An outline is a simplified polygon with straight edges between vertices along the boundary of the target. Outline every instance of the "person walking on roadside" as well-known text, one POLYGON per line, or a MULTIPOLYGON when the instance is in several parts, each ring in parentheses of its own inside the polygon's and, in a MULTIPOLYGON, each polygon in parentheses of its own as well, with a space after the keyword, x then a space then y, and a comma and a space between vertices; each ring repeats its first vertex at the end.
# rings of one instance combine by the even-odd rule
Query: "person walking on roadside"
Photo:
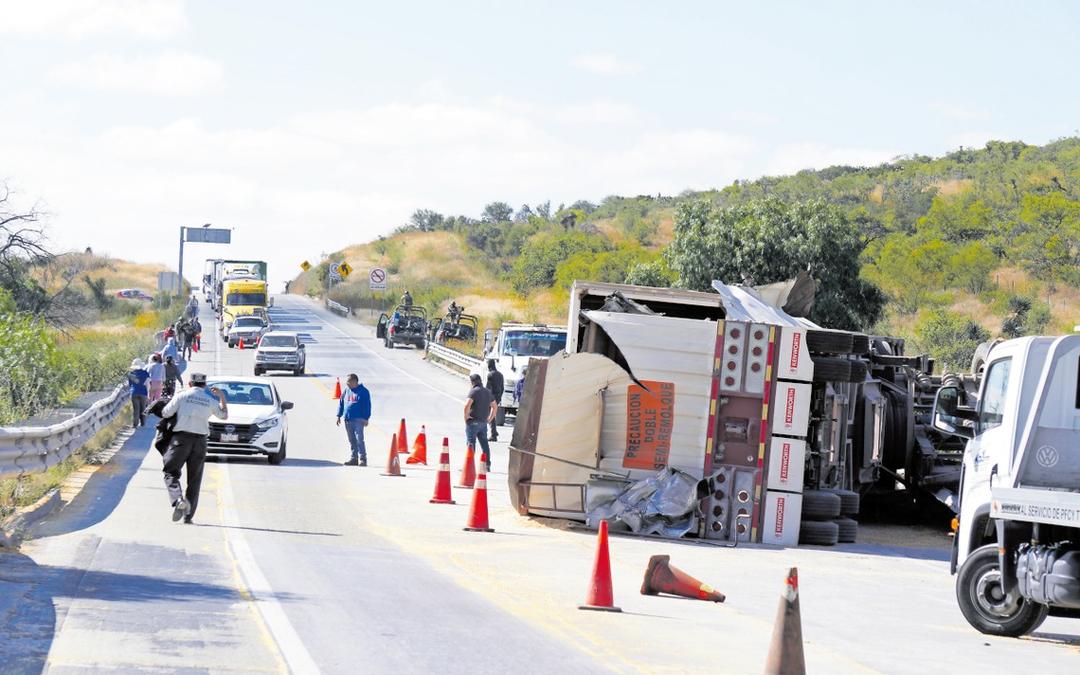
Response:
POLYGON ((497 363, 495 359, 488 359, 487 363, 488 369, 485 385, 491 393, 496 405, 496 414, 492 419, 490 423, 490 428, 489 437, 492 442, 498 442, 497 422, 498 420, 498 406, 504 392, 504 388, 505 384, 503 375, 497 368, 497 363))
POLYGON ((161 397, 165 378, 165 368, 160 354, 156 353, 151 355, 147 369, 149 374, 148 397, 150 404, 154 403, 161 397))
POLYGON ((491 457, 488 439, 488 425, 494 420, 497 405, 491 393, 483 384, 479 374, 474 373, 470 377, 471 388, 464 406, 464 415, 466 426, 466 437, 467 445, 475 448, 478 441, 482 452, 482 457, 486 458, 486 470, 490 473, 491 463, 491 457))
POLYGON ((179 352, 175 336, 168 336, 166 340, 165 344, 161 352, 162 356, 167 362, 170 357, 175 361, 179 359, 179 352))
POLYGON ((202 327, 201 323, 196 316, 192 321, 192 325, 194 336, 195 351, 201 351, 201 337, 202 327))
POLYGON ((180 369, 175 360, 172 356, 167 356, 165 360, 164 369, 165 376, 163 388, 163 395, 171 397, 176 393, 176 386, 178 382, 182 388, 183 382, 181 376, 180 369))
POLYGON ((164 479, 173 511, 172 520, 176 522, 183 518, 185 523, 191 523, 197 508, 207 449, 207 440, 209 433, 209 418, 215 416, 221 420, 229 418, 225 393, 215 388, 206 389, 206 375, 202 373, 192 373, 189 382, 189 388, 174 397, 164 407, 162 414, 164 418, 175 417, 171 439, 163 456, 163 467, 164 479), (180 473, 185 466, 187 470, 186 491, 181 490, 180 473))
POLYGON ((127 377, 129 388, 132 411, 132 428, 137 428, 145 425, 146 410, 149 404, 148 396, 149 392, 147 382, 151 376, 140 359, 136 358, 131 362, 127 377))
POLYGON ((351 453, 350 459, 342 464, 346 466, 367 466, 366 449, 364 434, 364 429, 368 424, 371 414, 371 401, 370 394, 366 387, 360 383, 357 374, 348 374, 346 382, 346 390, 339 400, 336 425, 340 426, 344 418, 345 429, 349 442, 351 453))
POLYGON ((185 320, 180 326, 179 332, 181 339, 181 356, 186 360, 190 360, 192 353, 193 345, 195 337, 195 331, 193 321, 189 320, 185 320))

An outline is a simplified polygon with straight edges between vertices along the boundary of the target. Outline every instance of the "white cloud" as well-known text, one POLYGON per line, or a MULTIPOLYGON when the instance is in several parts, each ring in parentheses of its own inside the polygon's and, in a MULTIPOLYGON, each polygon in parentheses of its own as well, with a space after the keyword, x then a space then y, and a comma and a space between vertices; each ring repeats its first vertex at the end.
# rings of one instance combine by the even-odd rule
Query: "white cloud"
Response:
POLYGON ((819 169, 836 165, 861 166, 875 166, 888 161, 899 154, 896 150, 888 150, 877 148, 838 147, 812 142, 804 142, 784 145, 777 148, 764 168, 764 175, 779 175, 792 174, 805 169, 819 169))
POLYGON ((579 55, 573 62, 576 67, 595 74, 609 76, 635 73, 639 68, 634 64, 622 60, 616 55, 609 52, 593 52, 579 55))
POLYGON ((49 73, 49 78, 53 83, 88 89, 107 91, 126 91, 174 96, 195 95, 219 90, 223 85, 223 69, 217 62, 201 56, 184 52, 171 51, 150 56, 124 57, 108 54, 99 54, 84 60, 65 63, 54 67, 49 73))
POLYGON ((188 27, 184 0, 0 0, 0 33, 28 37, 79 39, 96 36, 126 35, 140 38, 163 39, 177 34, 188 27))

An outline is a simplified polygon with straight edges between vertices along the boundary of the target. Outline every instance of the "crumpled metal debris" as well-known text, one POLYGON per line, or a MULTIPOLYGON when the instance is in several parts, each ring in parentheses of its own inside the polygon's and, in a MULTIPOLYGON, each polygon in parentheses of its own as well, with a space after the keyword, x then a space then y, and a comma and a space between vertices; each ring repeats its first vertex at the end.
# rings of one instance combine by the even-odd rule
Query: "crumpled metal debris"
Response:
POLYGON ((623 522, 632 532, 642 534, 657 534, 672 538, 682 537, 697 526, 698 480, 683 471, 667 466, 650 477, 628 485, 612 499, 605 501, 589 499, 588 523, 594 524, 602 520, 623 522))

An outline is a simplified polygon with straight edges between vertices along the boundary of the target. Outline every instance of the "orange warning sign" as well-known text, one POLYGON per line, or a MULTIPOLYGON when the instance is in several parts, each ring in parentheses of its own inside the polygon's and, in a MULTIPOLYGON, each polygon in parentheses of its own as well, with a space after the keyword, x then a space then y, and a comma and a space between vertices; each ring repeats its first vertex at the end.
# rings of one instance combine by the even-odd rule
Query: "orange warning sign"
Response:
POLYGON ((641 381, 647 389, 635 384, 628 385, 626 450, 622 464, 624 468, 652 470, 666 467, 670 453, 674 418, 675 387, 673 382, 641 381))

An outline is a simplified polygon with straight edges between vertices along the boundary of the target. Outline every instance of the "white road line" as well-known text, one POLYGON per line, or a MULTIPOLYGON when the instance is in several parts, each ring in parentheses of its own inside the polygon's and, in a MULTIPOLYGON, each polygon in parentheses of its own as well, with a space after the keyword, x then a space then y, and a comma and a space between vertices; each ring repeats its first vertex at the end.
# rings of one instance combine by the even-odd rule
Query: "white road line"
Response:
POLYGON ((222 476, 219 488, 224 519, 226 526, 226 538, 244 581, 256 604, 258 610, 275 641, 290 671, 301 674, 316 673, 320 671, 276 598, 269 583, 263 574, 241 530, 236 528, 241 525, 234 506, 228 462, 219 463, 222 476))
POLYGON ((362 344, 355 336, 350 335, 341 329, 321 317, 315 312, 309 309, 312 316, 327 326, 335 330, 353 342, 359 347, 382 361, 395 370, 425 387, 455 402, 462 403, 464 399, 449 394, 437 388, 417 377, 399 367, 375 351, 362 344))

